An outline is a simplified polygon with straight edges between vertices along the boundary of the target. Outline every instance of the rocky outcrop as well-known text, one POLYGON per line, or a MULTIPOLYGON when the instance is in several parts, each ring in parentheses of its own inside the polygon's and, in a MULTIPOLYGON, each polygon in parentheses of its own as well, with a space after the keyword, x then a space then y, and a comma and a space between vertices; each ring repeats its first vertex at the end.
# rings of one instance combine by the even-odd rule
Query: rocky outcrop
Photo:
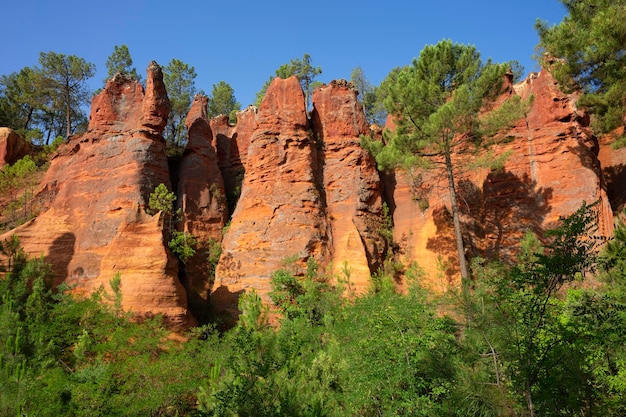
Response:
POLYGON ((188 142, 179 167, 177 191, 177 206, 181 210, 182 220, 179 225, 182 231, 192 234, 199 241, 195 256, 185 262, 183 278, 190 302, 197 315, 201 315, 202 307, 208 305, 208 297, 212 283, 211 278, 214 266, 206 261, 212 247, 221 243, 222 237, 222 230, 228 219, 228 210, 223 179, 218 164, 211 128, 207 114, 208 97, 197 95, 185 120, 188 133, 188 142))
MULTIPOLYGON (((512 128, 500 133, 503 142, 491 147, 495 155, 509 154, 502 170, 477 169, 457 177, 457 187, 465 233, 464 238, 468 255, 499 256, 505 261, 513 258, 526 231, 533 231, 541 237, 544 230, 554 226, 560 217, 570 215, 584 203, 597 202, 598 235, 610 236, 612 232, 612 215, 597 157, 598 144, 588 127, 588 120, 575 104, 575 97, 560 92, 555 80, 547 70, 530 76, 505 94, 517 94, 523 99, 534 98, 525 118, 518 120, 512 128)), ((449 207, 449 194, 442 172, 399 173, 395 178, 394 209, 395 238, 402 248, 405 263, 414 261, 424 268, 430 287, 442 290, 458 284, 457 257, 449 207)))
POLYGON ((0 127, 0 170, 6 164, 12 164, 32 152, 32 146, 12 129, 4 127, 0 127))
POLYGON ((362 108, 357 98, 357 92, 347 81, 334 81, 315 90, 312 96, 313 110, 311 119, 313 129, 322 148, 323 186, 327 213, 331 231, 329 245, 331 252, 330 260, 331 274, 340 276, 348 282, 350 291, 363 294, 370 286, 370 275, 378 269, 387 249, 385 240, 381 235, 383 212, 383 201, 381 196, 380 181, 374 158, 360 146, 360 135, 369 134, 369 127, 362 108))
POLYGON ((183 229, 199 237, 221 240, 222 229, 228 218, 223 181, 218 164, 216 152, 213 142, 212 133, 206 111, 208 98, 203 96, 196 96, 186 119, 186 124, 188 132, 188 142, 180 164, 178 179, 178 206, 182 209, 183 219, 183 229))
POLYGON ((38 195, 39 199, 46 202, 46 209, 35 219, 10 232, 18 235, 26 251, 36 256, 43 254, 53 267, 57 283, 64 282, 71 285, 76 292, 88 293, 102 286, 108 288, 109 280, 120 272, 123 307, 140 315, 163 314, 167 322, 174 327, 184 326, 193 322, 188 312, 185 291, 178 280, 177 261, 166 248, 161 225, 157 216, 145 215, 145 209, 149 195, 159 183, 170 185, 164 138, 160 135, 167 121, 169 103, 163 82, 161 70, 156 63, 151 63, 147 72, 145 93, 137 81, 118 76, 107 82, 102 92, 93 98, 88 131, 64 144, 53 158, 38 195))
POLYGON ((246 172, 240 196, 229 227, 224 237, 222 255, 216 271, 216 280, 211 300, 218 309, 232 317, 237 316, 237 298, 243 291, 254 288, 267 302, 270 289, 270 277, 272 272, 282 267, 284 258, 293 257, 301 266, 311 256, 322 262, 327 252, 327 228, 323 202, 320 192, 320 183, 317 150, 309 130, 304 95, 296 77, 284 80, 277 78, 271 83, 256 116, 256 128, 251 138, 244 167, 246 172))
MULTIPOLYGON (((227 323, 238 316, 238 295, 254 288, 268 304, 271 276, 289 259, 296 273, 304 273, 309 258, 314 258, 326 274, 348 281, 350 294, 362 293, 370 286, 370 275, 379 269, 392 246, 405 267, 415 262, 426 272, 420 282, 439 292, 458 285, 457 257, 445 175, 439 170, 379 173, 372 158, 360 145, 360 135, 383 131, 368 127, 355 91, 346 81, 334 81, 317 89, 312 96, 313 110, 308 118, 303 91, 296 77, 273 80, 260 107, 239 112, 236 126, 225 116, 207 120, 206 97, 197 96, 186 120, 190 140, 181 158, 171 161, 177 170, 169 169, 162 134, 170 107, 159 66, 153 63, 149 65, 145 91, 135 80, 119 75, 110 80, 102 92, 93 99, 88 131, 59 147, 36 197, 43 210, 38 217, 10 232, 18 234, 27 253, 44 256, 52 265, 58 282, 68 282, 79 294, 92 292, 120 273, 123 307, 143 317, 162 313, 171 326, 180 328, 195 323, 189 311, 204 315, 208 302, 227 323), (145 213, 148 196, 160 182, 176 192, 183 219, 175 227, 194 235, 200 242, 196 256, 181 266, 168 249, 162 219, 145 213), (212 267, 206 262, 209 240, 222 243, 222 254, 211 282, 212 267), (393 218, 393 243, 389 241, 385 202, 393 218)), ((588 119, 575 105, 576 97, 560 92, 553 77, 545 70, 515 85, 507 81, 496 106, 513 96, 534 100, 523 116, 498 134, 499 140, 489 148, 496 155, 508 155, 501 170, 467 169, 456 177, 467 255, 513 260, 523 235, 529 230, 542 237, 544 231, 585 203, 597 202, 598 235, 609 236, 612 230, 612 212, 607 189, 614 212, 626 205, 623 189, 624 154, 608 150, 609 142, 599 144, 588 128, 588 119)), ((474 158, 473 152, 452 155, 455 163, 474 158)), ((4 155, 17 155, 14 145, 5 145, 4 155)))

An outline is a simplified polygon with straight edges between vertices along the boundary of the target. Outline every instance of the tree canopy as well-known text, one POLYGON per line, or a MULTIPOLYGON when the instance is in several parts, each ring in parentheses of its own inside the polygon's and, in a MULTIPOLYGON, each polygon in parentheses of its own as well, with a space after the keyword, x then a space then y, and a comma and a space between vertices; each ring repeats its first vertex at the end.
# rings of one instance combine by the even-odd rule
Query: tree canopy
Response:
POLYGON ((577 104, 590 110, 593 116, 593 125, 598 132, 606 132, 624 124, 626 111, 626 0, 560 0, 569 13, 560 24, 549 26, 548 22, 537 20, 536 27, 541 40, 538 48, 542 62, 552 68, 561 85, 569 90, 581 88, 584 93, 577 104))
POLYGON ((64 134, 68 137, 86 123, 86 115, 83 107, 91 96, 85 82, 95 74, 95 65, 75 55, 66 55, 53 52, 40 52, 38 67, 24 67, 21 71, 0 77, 0 124, 20 131, 28 137, 40 139, 45 135, 47 144, 54 137, 64 134))
POLYGON ((16 130, 27 130, 35 125, 35 120, 39 111, 43 110, 44 95, 38 85, 38 79, 37 70, 29 67, 25 67, 18 72, 15 72, 9 75, 3 75, 0 79, 0 125, 14 128, 16 130))
POLYGON ((170 146, 182 146, 186 140, 186 135, 184 122, 191 105, 194 96, 196 92, 195 79, 197 75, 194 67, 187 64, 177 59, 172 59, 163 69, 164 80, 171 106, 171 108, 165 132, 166 139, 170 146))
POLYGON ((140 80, 141 78, 138 74, 136 68, 133 67, 133 61, 128 48, 125 44, 114 46, 114 49, 112 53, 107 59, 105 64, 107 69, 107 77, 104 81, 105 83, 115 75, 118 73, 123 75, 130 76, 136 80, 140 80))
POLYGON ((369 123, 372 124, 384 125, 386 114, 382 101, 379 98, 379 88, 371 84, 365 75, 361 67, 357 67, 352 70, 350 80, 359 93, 359 98, 363 106, 366 118, 369 123))
POLYGON ((90 97, 90 93, 85 82, 95 74, 95 65, 86 61, 82 58, 72 55, 67 55, 50 52, 46 53, 42 52, 39 57, 41 86, 50 96, 53 105, 59 106, 65 110, 65 119, 66 137, 69 137, 73 131, 73 123, 76 119, 76 115, 80 115, 84 114, 80 107, 87 102, 90 97))
POLYGON ((224 81, 220 81, 218 84, 214 84, 207 105, 207 113, 209 118, 215 117, 221 114, 230 116, 233 112, 241 109, 240 103, 236 101, 233 88, 229 84, 224 81))

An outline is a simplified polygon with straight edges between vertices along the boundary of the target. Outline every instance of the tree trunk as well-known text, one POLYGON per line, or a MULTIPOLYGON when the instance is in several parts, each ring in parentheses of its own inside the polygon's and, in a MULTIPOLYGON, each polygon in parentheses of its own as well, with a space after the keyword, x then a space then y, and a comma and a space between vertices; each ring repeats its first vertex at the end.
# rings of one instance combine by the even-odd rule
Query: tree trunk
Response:
POLYGON ((529 417, 535 417, 534 408, 532 399, 531 388, 527 386, 527 389, 524 395, 526 399, 529 412, 529 417))
POLYGON ((469 293, 469 274, 466 260, 463 240, 460 221, 459 210, 457 200, 457 195, 455 185, 453 167, 451 157, 451 151, 449 147, 445 151, 445 163, 451 202, 451 208, 453 220, 456 244, 457 248, 463 295, 468 297, 469 293))
POLYGON ((23 127, 24 130, 27 130, 30 123, 31 122, 34 111, 34 109, 33 107, 29 107, 28 115, 24 124, 23 127))
POLYGON ((66 119, 67 127, 66 125, 67 130, 66 131, 66 139, 70 137, 71 131, 71 116, 70 89, 69 85, 66 85, 65 99, 66 101, 66 119))

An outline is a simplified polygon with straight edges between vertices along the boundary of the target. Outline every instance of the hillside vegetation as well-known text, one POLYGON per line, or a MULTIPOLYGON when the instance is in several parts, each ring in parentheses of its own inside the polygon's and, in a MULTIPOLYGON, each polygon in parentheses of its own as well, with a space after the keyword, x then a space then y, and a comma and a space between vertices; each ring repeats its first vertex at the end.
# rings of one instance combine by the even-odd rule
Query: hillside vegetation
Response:
MULTIPOLYGON (((438 294, 425 290, 419 264, 402 265, 390 252, 363 295, 352 295, 349 268, 331 274, 309 257, 306 266, 287 258, 271 276, 270 307, 251 289, 239 297, 239 321, 230 328, 217 317, 203 317, 203 325, 173 334, 160 315, 137 318, 123 308, 122 275, 111 276, 108 285, 88 295, 75 295, 67 285, 56 286, 52 268, 43 257, 27 256, 16 234, 0 243, 0 416, 555 416, 625 416, 626 408, 626 225, 618 219, 612 239, 593 238, 598 224, 596 202, 587 202, 539 239, 530 231, 524 236, 515 259, 495 253, 492 261, 473 256, 465 265, 461 226, 454 228, 463 286, 438 294), (406 292, 399 293, 395 280, 399 271, 407 279, 406 292)), ((476 116, 495 88, 491 83, 516 66, 481 63, 474 48, 443 41, 435 47, 425 47, 424 57, 441 56, 449 60, 415 61, 413 65, 392 71, 380 87, 366 85, 368 121, 380 120, 382 106, 398 120, 398 131, 369 146, 382 168, 420 162, 420 157, 441 156, 448 164, 452 202, 456 195, 450 152, 459 137, 477 142, 487 129, 476 116), (475 72, 458 71, 465 61, 475 72)), ((626 108, 626 1, 562 0, 570 15, 555 27, 538 21, 541 61, 551 63, 562 88, 581 92, 580 107, 589 112, 596 134, 613 133, 617 148, 623 143, 626 108)), ((35 189, 61 139, 50 141, 64 132, 69 137, 87 125, 80 108, 86 92, 77 87, 76 96, 63 103, 54 82, 59 62, 74 65, 79 84, 94 71, 91 65, 78 58, 51 53, 41 55, 40 66, 0 79, 0 123, 18 130, 42 149, 0 170, 0 232, 8 231, 36 217, 42 202, 35 199, 35 189)), ((174 59, 166 71, 171 83, 183 82, 166 130, 170 153, 177 156, 184 143, 183 125, 193 88, 194 68, 174 59)), ((175 196, 161 183, 148 206, 162 216, 170 234, 169 247, 183 265, 195 255, 193 236, 173 229, 175 196)), ((299 74, 308 95, 319 72, 306 56, 280 68, 276 76, 299 74)), ((226 83, 215 88, 207 105, 227 114, 239 107, 226 83)), ((116 47, 109 70, 124 77, 138 78, 127 49, 116 47)), ((381 234, 392 249, 393 225, 386 204, 381 234)), ((211 239, 207 256, 213 276, 220 254, 219 243, 211 239)))

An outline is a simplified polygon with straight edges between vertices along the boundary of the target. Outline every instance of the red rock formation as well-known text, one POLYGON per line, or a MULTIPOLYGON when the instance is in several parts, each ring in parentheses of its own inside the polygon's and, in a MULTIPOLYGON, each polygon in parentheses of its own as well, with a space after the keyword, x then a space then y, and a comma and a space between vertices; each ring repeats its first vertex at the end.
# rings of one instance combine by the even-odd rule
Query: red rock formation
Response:
POLYGON ((144 211, 149 194, 160 182, 169 186, 169 174, 165 151, 165 142, 161 135, 167 119, 169 104, 158 65, 152 62, 148 68, 145 95, 139 82, 117 76, 108 82, 103 91, 93 99, 88 133, 70 140, 59 148, 42 183, 38 198, 48 200, 48 209, 33 220, 10 232, 18 235, 26 251, 34 255, 43 254, 53 266, 57 283, 63 281, 75 287, 75 291, 88 293, 102 286, 108 287, 109 280, 120 271, 123 307, 142 315, 162 313, 171 326, 184 326, 192 321, 188 313, 185 292, 177 277, 177 262, 166 248, 158 218, 146 215, 144 211))
POLYGON ((211 267, 206 260, 210 246, 222 241, 222 230, 228 219, 228 209, 222 175, 218 166, 216 153, 213 143, 211 129, 207 115, 208 97, 197 95, 185 120, 188 132, 188 142, 179 167, 177 194, 177 204, 182 212, 182 219, 181 229, 195 236, 199 244, 196 255, 184 264, 185 282, 191 303, 195 306, 207 305, 211 283, 209 279, 211 267))
POLYGON ((250 106, 244 110, 237 113, 237 123, 232 134, 232 141, 230 149, 230 157, 231 165, 236 166, 238 162, 243 166, 246 164, 248 152, 252 136, 256 130, 257 126, 257 108, 253 106, 250 106))
MULTIPOLYGON (((230 125, 226 116, 207 121, 206 98, 197 97, 187 117, 189 143, 176 173, 178 202, 185 218, 180 227, 204 241, 210 237, 219 241, 227 216, 225 197, 233 213, 212 290, 202 252, 184 268, 183 279, 193 303, 206 304, 208 290, 217 312, 236 318, 238 294, 253 287, 267 303, 271 273, 282 267, 284 258, 294 257, 301 270, 310 256, 339 276, 346 261, 354 291, 361 292, 369 285, 369 274, 378 267, 387 248, 381 236, 382 188, 394 218, 394 237, 405 265, 415 261, 425 270, 429 287, 443 291, 458 284, 455 246, 445 177, 437 170, 386 175, 383 188, 373 160, 359 145, 359 134, 369 133, 361 107, 348 83, 338 81, 314 91, 312 120, 307 119, 304 95, 297 78, 273 80, 259 109, 252 107, 238 114, 238 125, 230 125)), ((141 316, 162 313, 173 327, 193 323, 187 308, 188 296, 178 277, 179 264, 168 250, 159 218, 144 213, 148 196, 160 182, 171 186, 162 132, 167 120, 169 104, 158 65, 149 65, 145 93, 138 82, 119 76, 108 82, 103 92, 93 99, 88 132, 59 147, 37 196, 46 209, 35 219, 11 232, 19 235, 25 249, 33 255, 43 254, 52 264, 58 280, 75 286, 75 291, 87 293, 107 284, 118 271, 121 275, 123 306, 141 316)), ((501 171, 478 169, 456 177, 468 255, 512 258, 524 233, 529 229, 539 234, 586 203, 597 201, 599 235, 611 235, 612 217, 597 156, 599 146, 587 127, 587 118, 575 107, 575 96, 562 94, 546 70, 517 85, 506 84, 498 105, 512 94, 535 99, 526 115, 500 136, 508 140, 491 147, 495 154, 511 153, 501 171)), ((611 184, 621 182, 624 160, 619 152, 603 156, 604 177, 615 171, 611 184)), ((616 196, 613 209, 621 207, 626 199, 616 196)))
POLYGON ((543 194, 539 199, 543 199, 549 208, 541 223, 543 227, 553 227, 560 217, 570 215, 578 209, 583 202, 599 202, 598 233, 604 236, 611 236, 613 228, 611 210, 602 181, 602 177, 598 157, 598 144, 589 127, 586 115, 576 107, 576 96, 564 94, 558 89, 557 82, 545 68, 539 74, 531 76, 515 87, 517 93, 523 98, 534 96, 533 104, 525 120, 506 134, 516 139, 513 143, 503 147, 503 151, 510 149, 514 151, 507 162, 506 169, 520 178, 527 174, 537 193, 541 189, 543 194), (526 150, 524 158, 522 149, 526 150))
POLYGON ((302 265, 311 255, 319 260, 325 257, 326 249, 327 229, 316 175, 319 171, 316 154, 309 131, 303 92, 296 77, 284 80, 277 78, 271 84, 257 114, 257 128, 252 136, 245 165, 246 173, 240 198, 223 241, 223 252, 217 269, 215 286, 211 297, 217 308, 233 316, 237 315, 237 297, 243 291, 252 287, 267 301, 270 288, 270 274, 282 266, 281 262, 287 257, 295 256, 302 265))
POLYGON ((32 151, 32 146, 10 128, 0 127, 0 170, 6 164, 12 164, 27 155, 32 151))
MULTIPOLYGON (((587 126, 587 120, 575 105, 575 97, 559 91, 555 80, 548 71, 544 70, 513 87, 515 93, 526 99, 532 95, 534 99, 525 119, 521 119, 507 132, 501 132, 501 137, 508 138, 508 142, 491 148, 497 156, 510 152, 502 171, 477 170, 456 178, 468 255, 494 256, 498 254, 506 259, 514 254, 524 233, 530 229, 541 236, 543 230, 554 226, 560 217, 570 215, 584 203, 598 202, 598 235, 609 236, 612 232, 612 214, 602 182, 602 175, 597 157, 597 143, 587 126)), ((422 175, 421 183, 416 185, 419 175, 397 174, 395 187, 394 236, 404 252, 405 263, 415 261, 426 270, 430 287, 443 290, 459 283, 455 268, 457 261, 451 219, 448 212, 449 194, 441 172, 432 171, 417 173, 422 175), (415 198, 425 185, 432 191, 424 201, 425 212, 419 209, 419 195, 415 198)))
POLYGON ((329 223, 331 227, 331 237, 330 241, 332 274, 343 275, 349 270, 349 279, 351 290, 361 294, 370 287, 370 274, 378 269, 386 251, 385 241, 379 233, 382 227, 382 202, 379 177, 375 161, 369 153, 360 146, 360 135, 369 134, 369 128, 362 108, 357 98, 357 93, 346 80, 332 82, 315 90, 312 97, 313 108, 312 117, 313 129, 323 145, 323 179, 329 223))
POLYGON ((186 119, 189 139, 179 169, 178 192, 178 202, 183 214, 183 229, 195 235, 220 240, 222 229, 227 220, 227 212, 224 187, 221 173, 217 164, 216 150, 213 145, 212 133, 206 111, 208 98, 203 96, 196 96, 186 119))

